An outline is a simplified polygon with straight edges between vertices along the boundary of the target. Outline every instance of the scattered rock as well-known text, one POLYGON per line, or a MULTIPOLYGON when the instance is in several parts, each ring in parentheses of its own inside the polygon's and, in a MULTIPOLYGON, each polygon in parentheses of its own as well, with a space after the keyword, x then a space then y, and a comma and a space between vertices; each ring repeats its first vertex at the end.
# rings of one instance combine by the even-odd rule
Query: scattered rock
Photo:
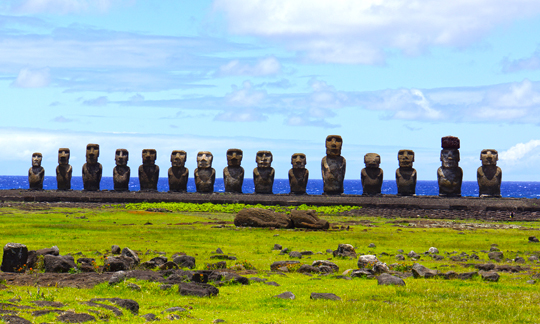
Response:
POLYGON ((87 302, 83 304, 85 304, 92 307, 96 307, 103 308, 109 310, 115 314, 115 316, 122 316, 123 314, 123 312, 119 309, 116 307, 99 303, 91 302, 87 302))
POLYGON ((468 280, 472 279, 477 276, 478 276, 478 272, 474 271, 475 272, 471 272, 459 273, 458 275, 458 279, 464 280, 468 280))
POLYGON ((139 304, 135 301, 130 299, 112 298, 94 298, 89 301, 91 302, 108 301, 117 305, 125 309, 130 311, 133 315, 138 315, 139 309, 139 304))
POLYGON ((295 295, 291 292, 289 291, 287 291, 275 296, 273 296, 274 298, 289 299, 293 300, 295 299, 295 295))
POLYGON ((72 256, 67 255, 63 256, 56 256, 48 254, 44 256, 44 262, 45 272, 54 273, 64 273, 68 272, 72 269, 77 270, 77 267, 72 256))
POLYGON ((438 249, 434 247, 430 247, 428 250, 429 253, 432 254, 438 254, 439 252, 439 250, 438 249))
POLYGON ((177 264, 180 268, 185 268, 194 269, 196 265, 195 262, 195 258, 191 256, 183 255, 182 256, 178 256, 174 258, 173 257, 173 262, 177 264))
MULTIPOLYGON (((499 251, 493 251, 488 253, 488 258, 497 262, 500 262, 504 257, 503 253, 499 251)), ((493 250, 493 247, 492 248, 493 250)))
POLYGON ((419 259, 421 256, 415 252, 411 250, 407 255, 409 258, 419 259))
POLYGON ((320 271, 318 268, 311 265, 304 264, 300 266, 300 268, 296 271, 299 273, 320 273, 320 271))
POLYGON ((131 258, 121 256, 119 257, 114 257, 110 256, 112 257, 107 257, 104 261, 104 271, 110 272, 123 271, 130 270, 134 264, 134 260, 131 258))
POLYGON ((52 307, 59 308, 67 306, 63 304, 63 303, 51 301, 46 301, 41 300, 37 301, 30 301, 37 306, 42 307, 52 307))
POLYGON ((311 293, 310 298, 315 300, 318 299, 334 300, 338 301, 342 299, 338 296, 332 293, 311 293))
POLYGON ((279 244, 274 244, 273 250, 282 250, 282 246, 279 244))
POLYGON ((364 268, 369 265, 373 265, 377 262, 379 262, 379 261, 375 255, 361 255, 358 260, 357 264, 359 268, 364 268))
POLYGON ((135 291, 141 291, 140 285, 139 287, 137 284, 131 283, 127 283, 126 286, 131 289, 135 291))
POLYGON ((376 245, 374 243, 370 243, 368 246, 368 248, 376 248, 376 245))
POLYGON ((296 251, 292 251, 289 253, 289 257, 292 258, 296 258, 300 259, 302 258, 302 254, 300 252, 296 251))
POLYGON ((395 276, 385 273, 384 273, 379 276, 377 276, 378 285, 394 285, 405 286, 405 283, 403 279, 399 277, 395 276))
POLYGON ((420 264, 416 263, 414 263, 412 269, 412 271, 414 278, 432 278, 436 276, 437 276, 438 272, 437 270, 432 270, 420 264))
POLYGON ((162 270, 179 269, 179 267, 176 263, 172 261, 169 261, 159 266, 159 269, 162 270))
POLYGON ((113 274, 109 280, 109 285, 115 285, 125 280, 126 278, 126 273, 123 271, 118 271, 113 274))
POLYGON ((536 243, 540 242, 540 240, 534 236, 532 236, 528 238, 529 242, 536 243))
POLYGON ((288 260, 290 261, 277 261, 273 263, 272 263, 270 267, 271 271, 276 271, 280 268, 282 267, 286 267, 291 265, 295 265, 301 263, 298 261, 292 261, 288 260))
POLYGON ((137 254, 137 253, 126 247, 121 251, 121 256, 126 258, 130 258, 134 260, 134 264, 137 265, 140 263, 140 260, 137 254))
POLYGON ((279 287, 280 285, 278 283, 273 281, 268 281, 270 282, 265 282, 266 285, 269 285, 279 287))
POLYGON ((0 319, 4 321, 5 323, 14 324, 31 324, 32 322, 21 317, 14 315, 3 315, 5 316, 0 316, 0 319))
POLYGON ((166 309, 165 312, 186 312, 187 310, 181 307, 173 307, 166 309))
POLYGON ((536 282, 536 280, 529 280, 525 282, 528 284, 535 284, 536 282))
POLYGON ((483 280, 485 281, 498 282, 500 277, 500 275, 496 272, 491 271, 487 272, 481 271, 480 274, 481 275, 483 280))
POLYGON ((142 315, 141 317, 146 319, 146 321, 157 321, 158 319, 155 314, 151 313, 147 313, 149 314, 142 315))
POLYGON ((196 296, 201 297, 214 296, 218 294, 219 292, 218 288, 208 284, 200 283, 179 283, 179 293, 182 295, 196 296))
POLYGON ((313 261, 312 266, 319 268, 320 271, 323 272, 323 269, 320 268, 324 267, 329 267, 331 270, 331 272, 339 272, 339 265, 338 267, 335 263, 325 260, 315 260, 317 261, 313 261))
POLYGON ((69 323, 82 323, 90 321, 94 321, 96 320, 94 316, 84 313, 67 312, 57 317, 57 321, 69 323))
POLYGON ((357 270, 352 270, 350 273, 350 277, 366 278, 370 279, 375 277, 375 274, 373 270, 369 269, 355 269, 357 270))
POLYGON ((332 252, 334 257, 349 257, 356 258, 357 255, 353 246, 349 244, 339 244, 337 250, 335 251, 327 250, 327 252, 332 252))
POLYGON ((396 260, 400 261, 404 261, 405 259, 405 257, 401 254, 397 254, 395 257, 396 260))
POLYGON ((531 262, 538 261, 539 259, 537 256, 533 255, 534 256, 531 256, 527 259, 531 262))
POLYGON ((121 248, 117 245, 112 245, 111 249, 111 253, 114 255, 117 255, 121 253, 121 248))
POLYGON ((390 270, 387 264, 379 261, 373 266, 373 270, 376 274, 380 274, 389 272, 390 270))

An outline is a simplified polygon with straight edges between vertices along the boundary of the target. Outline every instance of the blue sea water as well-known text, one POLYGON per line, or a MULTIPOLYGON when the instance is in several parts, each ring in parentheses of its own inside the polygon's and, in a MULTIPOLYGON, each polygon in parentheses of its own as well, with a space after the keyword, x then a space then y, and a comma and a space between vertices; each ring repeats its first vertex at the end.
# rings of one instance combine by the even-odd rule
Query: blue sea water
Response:
MULTIPOLYGON (((540 182, 521 182, 503 181, 501 187, 501 193, 503 197, 528 198, 540 198, 540 182)), ((0 189, 28 189, 28 178, 25 176, 0 176, 0 189)), ((438 186, 437 181, 418 181, 416 189, 417 195, 427 195, 434 196, 438 195, 438 186)), ((358 195, 362 194, 361 180, 344 180, 344 193, 358 195)), ((462 187, 462 196, 478 196, 478 184, 474 181, 464 181, 462 187)), ((290 191, 288 179, 275 179, 273 190, 275 194, 284 194, 290 191)), ((322 180, 309 180, 307 188, 307 194, 320 195, 323 191, 323 184, 322 180)), ((382 194, 397 194, 397 189, 395 181, 391 180, 383 181, 382 194)), ((56 190, 56 178, 53 176, 46 176, 44 182, 44 190, 56 190)), ((113 190, 113 177, 103 177, 101 183, 101 190, 113 190)), ((243 193, 254 193, 253 179, 245 179, 243 186, 243 193)), ((72 190, 83 190, 82 177, 72 177, 72 190)), ((158 182, 158 191, 168 191, 168 178, 160 178, 158 182)), ((138 178, 131 178, 130 185, 130 191, 139 191, 138 178)), ((215 192, 223 192, 224 188, 223 179, 216 179, 215 186, 215 192)), ((194 179, 190 178, 188 182, 188 192, 196 192, 194 179)))

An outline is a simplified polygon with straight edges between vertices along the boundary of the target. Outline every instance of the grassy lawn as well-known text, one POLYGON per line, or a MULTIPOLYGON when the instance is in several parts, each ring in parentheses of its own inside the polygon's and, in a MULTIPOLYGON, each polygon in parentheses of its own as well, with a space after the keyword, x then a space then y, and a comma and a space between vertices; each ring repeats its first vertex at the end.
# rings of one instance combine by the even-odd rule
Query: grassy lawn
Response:
MULTIPOLYGON (((540 317, 540 284, 527 284, 533 274, 540 272, 538 263, 527 261, 529 255, 540 255, 540 244, 528 243, 528 236, 540 236, 540 223, 494 223, 474 221, 436 221, 419 218, 410 220, 367 217, 322 216, 335 226, 349 226, 349 230, 310 231, 278 229, 237 228, 228 223, 234 219, 234 213, 175 212, 168 213, 108 208, 85 209, 69 208, 44 208, 27 204, 24 208, 6 207, 0 209, 1 245, 11 242, 26 244, 29 250, 58 246, 61 254, 82 252, 83 256, 94 257, 100 266, 104 261, 94 252, 109 253, 112 244, 138 251, 142 263, 158 255, 151 251, 166 252, 167 258, 179 251, 196 258, 197 269, 205 269, 205 264, 219 261, 210 258, 218 247, 226 254, 237 256, 238 261, 226 261, 229 268, 237 262, 247 261, 259 270, 241 274, 247 277, 255 276, 277 282, 279 287, 253 282, 249 285, 228 285, 219 287, 219 295, 211 298, 184 297, 178 294, 177 289, 160 290, 161 284, 129 279, 142 287, 141 291, 131 290, 125 282, 115 286, 101 284, 91 289, 40 287, 27 287, 10 286, 0 292, 2 302, 20 297, 19 305, 32 305, 30 301, 42 299, 64 302, 68 311, 88 312, 89 307, 79 303, 98 297, 131 298, 140 304, 140 316, 152 312, 166 322, 166 314, 161 314, 166 308, 179 306, 187 309, 176 322, 209 323, 220 318, 229 323, 361 323, 367 322, 389 323, 412 322, 420 323, 501 322, 537 322, 540 317), (405 254, 412 250, 420 254, 435 246, 446 259, 437 262, 424 256, 417 262, 440 271, 468 272, 475 269, 463 266, 467 263, 488 263, 488 255, 480 250, 490 250, 491 244, 497 244, 506 258, 524 257, 530 270, 518 273, 502 273, 499 283, 485 282, 478 278, 470 280, 419 279, 407 278, 405 287, 378 286, 375 279, 339 279, 334 275, 325 276, 288 273, 284 276, 268 272, 273 261, 290 260, 272 249, 276 243, 295 251, 314 251, 314 255, 304 257, 300 262, 310 264, 315 260, 330 260, 340 267, 339 276, 344 270, 357 268, 357 259, 334 259, 327 249, 335 250, 340 242, 354 245, 358 254, 375 254, 386 264, 397 263, 395 256, 401 248, 405 254), (480 259, 463 262, 449 260, 447 252, 455 252, 477 253, 480 259), (342 301, 310 300, 311 292, 331 292, 341 297, 342 301), (296 295, 296 300, 284 300, 271 297, 289 290, 296 295), (377 247, 367 248, 373 242, 377 247)), ((122 317, 114 317, 109 310, 97 309, 110 323, 145 322, 142 318, 125 311, 122 317)), ((36 323, 54 322, 57 314, 35 317, 21 310, 19 315, 36 323)), ((404 264, 412 265, 408 257, 404 264)))

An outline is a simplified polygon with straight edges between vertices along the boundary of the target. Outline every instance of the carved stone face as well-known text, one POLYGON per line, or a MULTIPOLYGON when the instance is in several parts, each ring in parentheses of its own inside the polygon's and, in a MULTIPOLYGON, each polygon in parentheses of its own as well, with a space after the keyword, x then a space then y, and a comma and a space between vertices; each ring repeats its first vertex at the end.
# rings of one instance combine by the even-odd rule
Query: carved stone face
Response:
POLYGON ((441 151, 440 158, 441 162, 442 160, 442 166, 445 168, 451 168, 458 167, 458 162, 460 161, 460 157, 459 150, 455 149, 442 149, 441 151))
POLYGON ((367 153, 364 157, 364 161, 366 168, 379 168, 380 162, 380 155, 379 155, 375 153, 367 153))
POLYGON ((291 163, 294 169, 305 169, 306 163, 307 163, 306 156, 305 154, 301 153, 296 153, 292 155, 291 159, 291 163))
POLYGON ((157 153, 155 149, 143 149, 142 152, 142 157, 143 165, 154 165, 157 157, 157 153))
POLYGON ((186 159, 187 159, 187 154, 185 151, 181 150, 173 150, 171 154, 171 165, 174 167, 184 167, 186 159))
POLYGON ((498 153, 496 150, 490 149, 485 149, 481 151, 481 153, 480 157, 483 166, 496 165, 498 160, 498 153))
POLYGON ((119 166, 126 166, 129 158, 129 154, 127 150, 125 149, 117 149, 115 153, 115 157, 116 165, 119 166))
POLYGON ((271 164, 273 160, 273 156, 271 152, 269 151, 258 151, 256 155, 256 159, 257 167, 264 168, 271 167, 271 164))
POLYGON ((99 152, 99 145, 97 144, 88 144, 86 150, 86 157, 87 163, 92 164, 94 164, 98 162, 99 152))
POLYGON ((58 163, 61 165, 65 165, 69 164, 70 154, 70 149, 68 148, 60 148, 58 152, 58 163))
POLYGON ((413 164, 414 160, 414 151, 410 150, 399 150, 398 155, 399 167, 402 168, 411 168, 413 164))
POLYGON ((40 167, 41 165, 42 159, 42 155, 43 154, 35 152, 37 153, 33 153, 32 158, 32 166, 35 167, 40 167))
POLYGON ((228 166, 240 166, 243 156, 243 151, 239 149, 229 149, 227 152, 227 160, 228 166))
POLYGON ((326 154, 332 156, 340 156, 341 154, 342 142, 342 137, 338 135, 328 135, 326 139, 326 154))
POLYGON ((197 164, 198 168, 211 168, 212 166, 213 156, 211 152, 207 151, 202 151, 197 153, 197 164))

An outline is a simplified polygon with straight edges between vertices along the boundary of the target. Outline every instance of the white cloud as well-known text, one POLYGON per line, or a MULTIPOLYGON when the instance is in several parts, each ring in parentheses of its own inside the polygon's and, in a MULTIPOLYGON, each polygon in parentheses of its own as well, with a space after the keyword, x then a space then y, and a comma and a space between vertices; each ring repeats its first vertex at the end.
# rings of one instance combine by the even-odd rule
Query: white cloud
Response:
POLYGON ((33 14, 36 13, 41 13, 64 14, 79 13, 96 10, 102 12, 108 11, 114 4, 125 2, 129 2, 131 1, 119 0, 34 0, 14 1, 12 0, 12 7, 14 11, 33 14))
POLYGON ((83 101, 84 106, 85 105, 94 106, 104 106, 108 104, 109 102, 108 97, 106 96, 101 96, 96 98, 83 101))
POLYGON ((526 143, 519 143, 513 146, 506 151, 499 153, 499 158, 502 162, 510 164, 515 164, 521 162, 525 159, 533 157, 536 162, 539 161, 535 158, 539 155, 538 149, 540 146, 540 140, 532 140, 526 143))
POLYGON ((227 76, 243 75, 248 76, 265 76, 277 74, 281 71, 281 65, 279 61, 274 57, 268 57, 258 61, 256 64, 243 63, 238 60, 233 60, 224 65, 222 65, 219 69, 218 75, 227 76))
POLYGON ((48 86, 50 83, 50 73, 48 68, 40 69, 36 69, 24 68, 20 70, 20 71, 16 79, 12 84, 12 86, 24 88, 39 88, 48 86))
POLYGON ((260 104, 266 97, 266 92, 261 90, 254 89, 252 83, 248 81, 242 83, 242 88, 238 89, 235 85, 233 88, 233 91, 225 96, 225 100, 230 106, 237 107, 254 107, 260 104))
POLYGON ((371 64, 381 63, 384 59, 384 51, 388 49, 397 49, 407 54, 416 55, 435 45, 458 47, 466 46, 479 39, 494 28, 521 18, 530 17, 540 13, 540 2, 533 0, 517 0, 510 5, 505 1, 481 0, 463 0, 451 1, 429 0, 418 1, 402 0, 342 0, 338 1, 320 0, 252 0, 248 2, 244 0, 214 0, 214 9, 225 13, 230 31, 242 35, 253 35, 281 43, 290 50, 297 51, 309 59, 321 62, 356 63, 371 64))
POLYGON ((511 60, 508 58, 503 59, 502 64, 502 71, 506 73, 510 73, 525 70, 536 70, 540 69, 540 49, 537 49, 530 57, 513 60, 511 60))

